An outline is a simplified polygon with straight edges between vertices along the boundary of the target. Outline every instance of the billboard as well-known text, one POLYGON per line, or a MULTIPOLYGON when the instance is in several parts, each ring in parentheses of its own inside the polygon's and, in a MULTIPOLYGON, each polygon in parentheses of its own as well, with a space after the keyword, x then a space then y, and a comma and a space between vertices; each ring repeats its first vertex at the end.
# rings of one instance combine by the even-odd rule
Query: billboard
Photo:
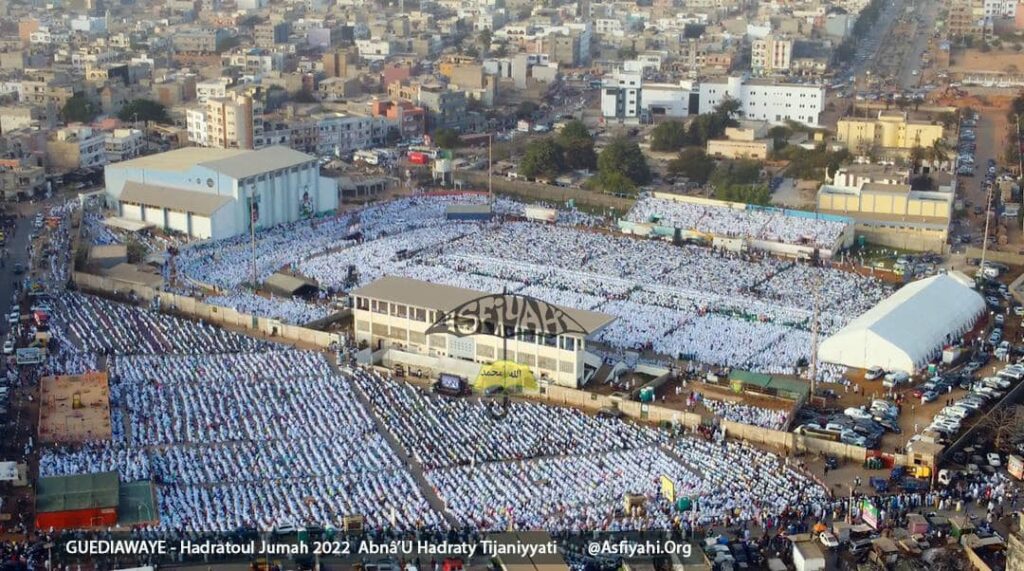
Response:
POLYGON ((556 222, 558 215, 557 210, 542 207, 530 206, 525 207, 525 217, 530 220, 551 223, 556 222))
POLYGON ((674 483, 669 476, 665 475, 660 475, 661 494, 667 499, 669 503, 675 503, 675 488, 674 483))
POLYGON ((21 365, 36 364, 43 363, 45 359, 45 350, 35 347, 31 347, 27 348, 21 348, 16 350, 16 364, 21 365))
POLYGON ((870 499, 864 498, 861 503, 861 516, 864 523, 877 530, 879 525, 879 510, 870 499))
POLYGON ((482 367, 475 383, 475 387, 479 390, 485 390, 490 387, 495 386, 503 387, 507 390, 518 387, 524 390, 538 391, 538 384, 532 372, 528 366, 509 361, 497 361, 489 365, 482 367))
POLYGON ((1007 468, 1010 474, 1018 479, 1024 479, 1024 459, 1017 455, 1008 455, 1007 468))

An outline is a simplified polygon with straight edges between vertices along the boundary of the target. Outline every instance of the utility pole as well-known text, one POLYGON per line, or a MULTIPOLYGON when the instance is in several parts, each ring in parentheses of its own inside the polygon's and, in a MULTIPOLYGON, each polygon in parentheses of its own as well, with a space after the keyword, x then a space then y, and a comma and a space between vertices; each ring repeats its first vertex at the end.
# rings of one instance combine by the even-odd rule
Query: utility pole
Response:
POLYGON ((989 238, 989 234, 993 193, 993 187, 989 187, 987 190, 987 204, 985 213, 986 217, 981 260, 979 268, 984 276, 984 272, 987 250, 987 246, 989 238))
POLYGON ((818 368, 818 348, 820 329, 820 291, 821 273, 820 268, 817 268, 813 288, 814 311, 813 312, 812 331, 811 362, 810 364, 811 374, 810 384, 811 388, 811 396, 813 397, 815 393, 818 368))
POLYGON ((489 200, 493 206, 494 199, 492 181, 493 166, 492 161, 493 156, 492 152, 493 140, 493 132, 488 132, 488 186, 489 200))
POLYGON ((258 211, 256 205, 256 195, 254 190, 250 192, 250 229, 252 256, 252 283, 254 291, 258 286, 258 281, 256 259, 256 250, 255 227, 258 217, 258 211))

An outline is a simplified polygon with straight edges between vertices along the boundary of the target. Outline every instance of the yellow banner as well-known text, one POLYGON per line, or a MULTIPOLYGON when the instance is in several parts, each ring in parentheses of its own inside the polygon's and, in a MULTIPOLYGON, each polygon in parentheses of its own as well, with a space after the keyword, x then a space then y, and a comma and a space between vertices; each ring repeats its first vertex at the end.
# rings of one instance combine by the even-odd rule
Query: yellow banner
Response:
POLYGON ((509 361, 497 361, 491 364, 483 366, 475 382, 475 387, 479 390, 485 390, 491 387, 497 386, 504 387, 507 391, 517 387, 526 390, 538 390, 537 382, 528 366, 509 361))
POLYGON ((660 476, 661 490, 662 495, 667 499, 670 504, 674 504, 676 496, 675 495, 675 489, 674 482, 666 475, 660 476))

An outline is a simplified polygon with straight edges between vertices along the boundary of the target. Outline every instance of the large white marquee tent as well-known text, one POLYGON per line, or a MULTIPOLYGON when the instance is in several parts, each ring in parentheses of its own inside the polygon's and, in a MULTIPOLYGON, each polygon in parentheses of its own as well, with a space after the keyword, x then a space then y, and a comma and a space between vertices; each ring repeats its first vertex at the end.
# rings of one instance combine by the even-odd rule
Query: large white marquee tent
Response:
POLYGON ((860 368, 879 366, 889 370, 911 372, 923 366, 949 342, 958 340, 961 335, 971 329, 976 320, 986 307, 983 299, 972 287, 972 280, 962 273, 952 272, 913 282, 903 287, 823 342, 819 349, 818 357, 822 361, 860 368))

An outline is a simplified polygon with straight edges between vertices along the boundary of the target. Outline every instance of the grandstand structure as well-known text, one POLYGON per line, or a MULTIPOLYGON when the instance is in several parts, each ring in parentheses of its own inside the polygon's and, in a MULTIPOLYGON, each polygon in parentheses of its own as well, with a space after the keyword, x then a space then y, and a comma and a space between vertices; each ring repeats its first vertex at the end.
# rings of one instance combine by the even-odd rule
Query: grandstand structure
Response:
POLYGON ((619 230, 628 234, 701 242, 731 251, 760 250, 783 256, 804 259, 814 258, 829 259, 843 249, 852 246, 855 237, 853 219, 838 215, 760 206, 665 193, 656 192, 641 197, 623 220, 618 221, 619 230))

